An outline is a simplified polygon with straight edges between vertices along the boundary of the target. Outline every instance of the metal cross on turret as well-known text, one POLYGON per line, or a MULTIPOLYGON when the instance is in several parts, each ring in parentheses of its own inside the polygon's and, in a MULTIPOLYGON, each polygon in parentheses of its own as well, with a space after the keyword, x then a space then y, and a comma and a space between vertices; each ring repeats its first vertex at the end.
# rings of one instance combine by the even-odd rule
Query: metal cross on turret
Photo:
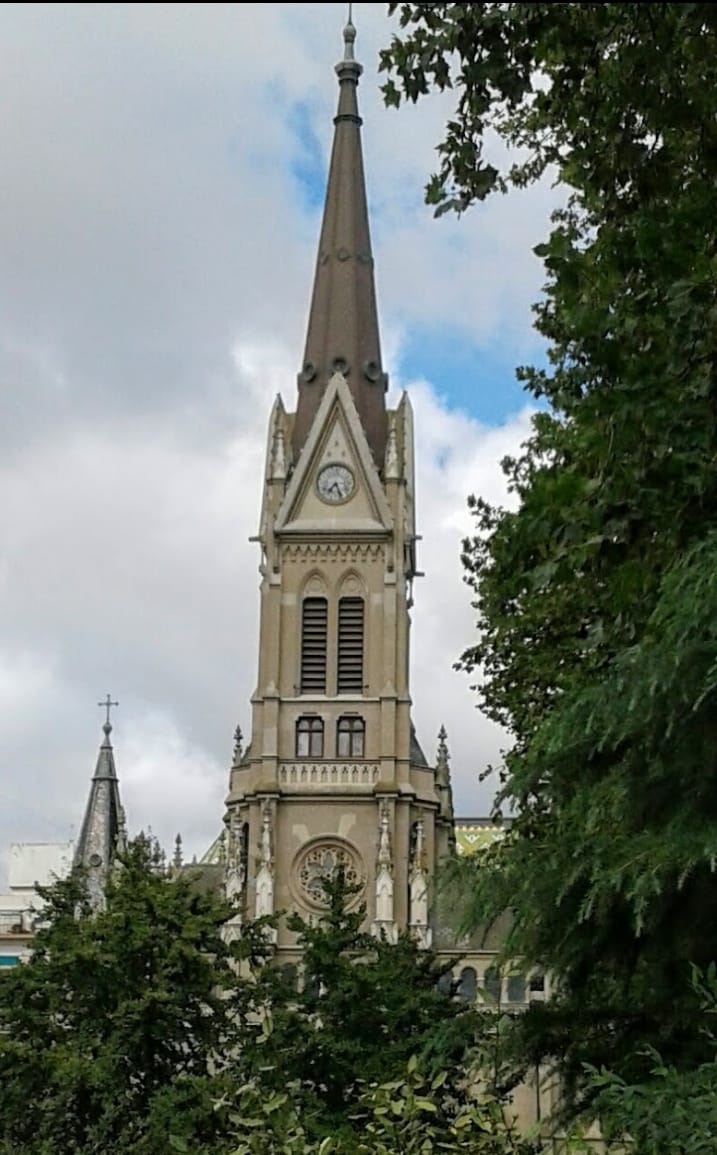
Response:
POLYGON ((108 693, 105 700, 97 703, 98 707, 106 709, 106 721, 105 725, 110 726, 110 714, 111 708, 119 706, 119 702, 111 700, 111 695, 108 693))

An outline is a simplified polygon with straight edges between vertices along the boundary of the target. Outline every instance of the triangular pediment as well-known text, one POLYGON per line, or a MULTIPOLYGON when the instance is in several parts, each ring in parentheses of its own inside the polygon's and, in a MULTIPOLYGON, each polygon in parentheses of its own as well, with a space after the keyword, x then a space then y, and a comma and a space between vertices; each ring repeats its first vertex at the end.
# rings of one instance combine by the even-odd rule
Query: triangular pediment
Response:
POLYGON ((351 394, 344 376, 336 372, 328 384, 276 519, 275 531, 281 533, 308 533, 319 532, 386 533, 392 529, 392 516, 351 394))

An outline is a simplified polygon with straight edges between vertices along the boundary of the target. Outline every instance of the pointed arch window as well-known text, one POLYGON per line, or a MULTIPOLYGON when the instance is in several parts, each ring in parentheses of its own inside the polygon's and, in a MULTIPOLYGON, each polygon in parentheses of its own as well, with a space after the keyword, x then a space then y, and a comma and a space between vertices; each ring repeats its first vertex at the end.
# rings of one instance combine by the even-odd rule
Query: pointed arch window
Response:
POLYGON ((338 607, 337 685, 337 694, 363 693, 364 637, 364 598, 352 596, 339 598, 338 607))
POLYGON ((328 615, 326 597, 306 597, 302 604, 302 616, 300 690, 301 694, 317 693, 326 694, 327 648, 327 627, 328 615))
POLYGON ((319 758, 323 756, 324 740, 324 726, 323 719, 315 715, 298 718, 296 726, 296 758, 319 758))
POLYGON ((362 716, 354 715, 347 715, 339 718, 337 725, 337 756, 341 758, 363 758, 365 747, 365 722, 362 716))

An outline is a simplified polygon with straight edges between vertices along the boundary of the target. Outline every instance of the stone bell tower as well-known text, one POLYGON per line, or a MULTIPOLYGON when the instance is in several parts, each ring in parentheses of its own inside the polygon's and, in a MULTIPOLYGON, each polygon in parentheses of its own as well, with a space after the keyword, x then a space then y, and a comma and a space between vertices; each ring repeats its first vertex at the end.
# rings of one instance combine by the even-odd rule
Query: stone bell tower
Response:
MULTIPOLYGON (((257 689, 253 695, 251 739, 245 751, 237 743, 227 802, 226 868, 228 892, 240 898, 245 918, 294 908, 305 916, 322 908, 321 875, 342 864, 366 905, 368 927, 391 938, 407 927, 427 946, 431 941, 431 892, 436 863, 450 848, 453 818, 449 787, 423 755, 412 726, 409 687, 409 631, 416 552, 413 414, 405 393, 394 411, 386 408, 387 379, 382 364, 357 98, 361 67, 354 58, 355 29, 350 22, 344 30, 344 58, 337 66, 339 96, 325 205, 295 413, 288 412, 279 396, 270 414, 260 529, 261 618, 257 689)), ((277 948, 291 953, 294 937, 282 929, 277 948)))

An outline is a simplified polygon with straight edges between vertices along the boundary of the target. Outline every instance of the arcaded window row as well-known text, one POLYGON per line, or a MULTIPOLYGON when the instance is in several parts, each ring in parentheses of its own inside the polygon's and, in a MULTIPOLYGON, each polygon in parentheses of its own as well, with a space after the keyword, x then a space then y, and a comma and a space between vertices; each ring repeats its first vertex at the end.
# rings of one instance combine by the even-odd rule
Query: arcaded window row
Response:
MULTIPOLYGON (((365 721, 360 715, 346 715, 338 719, 336 727, 335 756, 341 758, 364 758, 365 742, 365 721)), ((324 719, 317 715, 306 715, 299 718, 296 724, 296 741, 295 746, 297 758, 320 758, 324 756, 324 744, 325 732, 324 719)))

